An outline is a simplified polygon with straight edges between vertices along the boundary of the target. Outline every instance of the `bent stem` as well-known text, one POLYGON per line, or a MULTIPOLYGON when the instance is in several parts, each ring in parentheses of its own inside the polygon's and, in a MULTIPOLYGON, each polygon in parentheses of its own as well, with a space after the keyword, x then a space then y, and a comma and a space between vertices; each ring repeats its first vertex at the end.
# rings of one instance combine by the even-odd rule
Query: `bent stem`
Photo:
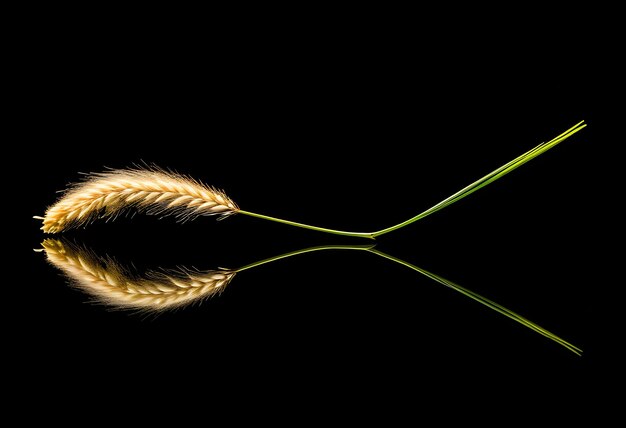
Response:
POLYGON ((339 235, 372 239, 390 232, 397 230, 438 211, 468 196, 474 192, 482 188, 495 181, 562 142, 587 126, 583 120, 551 140, 541 144, 481 178, 428 209, 421 213, 405 221, 390 227, 373 232, 355 232, 343 231, 319 227, 277 218, 242 210, 236 212, 254 217, 298 227, 317 231, 339 235))
POLYGON ((366 250, 371 253, 400 264, 420 273, 425 276, 450 288, 468 297, 505 316, 538 333, 548 338, 564 347, 577 355, 581 356, 583 351, 579 348, 540 326, 501 305, 455 283, 400 259, 387 254, 374 248, 366 250))

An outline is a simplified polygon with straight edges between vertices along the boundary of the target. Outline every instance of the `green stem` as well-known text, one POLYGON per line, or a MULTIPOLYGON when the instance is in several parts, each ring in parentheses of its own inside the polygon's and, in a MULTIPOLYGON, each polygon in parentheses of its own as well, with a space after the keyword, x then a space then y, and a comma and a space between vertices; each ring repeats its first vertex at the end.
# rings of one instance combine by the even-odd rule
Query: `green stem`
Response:
POLYGON ((237 213, 272 221, 307 229, 339 235, 354 237, 360 237, 364 238, 375 239, 371 233, 355 232, 341 231, 332 229, 324 228, 306 224, 291 221, 251 212, 242 210, 238 210, 237 213))
POLYGON ((500 178, 529 161, 542 154, 581 130, 587 126, 583 120, 551 140, 541 144, 476 181, 423 212, 405 221, 390 227, 373 232, 356 232, 342 231, 305 224, 277 218, 242 210, 237 211, 238 213, 267 220, 307 229, 339 235, 372 239, 390 232, 397 230, 438 211, 466 197, 500 178))
POLYGON ((421 219, 442 209, 468 196, 476 191, 500 178, 529 161, 550 149, 587 126, 583 120, 577 124, 548 142, 541 144, 476 181, 450 196, 437 204, 414 217, 396 225, 371 233, 374 238, 401 228, 421 219))
POLYGON ((549 331, 501 305, 455 283, 425 270, 405 261, 382 252, 374 248, 366 250, 371 253, 400 264, 420 273, 431 279, 444 285, 472 299, 538 333, 546 337, 559 344, 578 355, 582 355, 582 350, 549 331))

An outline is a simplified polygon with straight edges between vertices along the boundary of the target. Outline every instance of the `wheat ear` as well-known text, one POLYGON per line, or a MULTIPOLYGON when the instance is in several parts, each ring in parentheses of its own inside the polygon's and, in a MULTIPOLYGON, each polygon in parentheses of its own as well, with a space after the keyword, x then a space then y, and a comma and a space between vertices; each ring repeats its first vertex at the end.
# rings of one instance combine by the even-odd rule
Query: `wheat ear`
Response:
POLYGON ((111 258, 104 259, 97 256, 85 248, 57 239, 45 239, 42 244, 43 248, 50 263, 63 271, 72 281, 74 285, 92 296, 98 301, 111 306, 152 311, 160 311, 183 306, 203 300, 222 291, 237 273, 226 269, 203 271, 181 268, 175 271, 152 271, 140 276, 134 275, 111 258))
POLYGON ((133 208, 152 214, 161 215, 175 215, 182 221, 205 215, 213 215, 228 216, 238 211, 237 205, 222 192, 186 176, 154 168, 148 169, 136 169, 114 170, 107 172, 89 175, 85 181, 71 187, 53 206, 49 207, 43 219, 42 230, 47 233, 55 233, 85 224, 97 217, 109 217, 118 215, 126 209, 133 208))
POLYGON ((419 214, 403 222, 384 229, 372 232, 355 232, 335 230, 291 221, 239 209, 236 204, 223 193, 185 176, 156 169, 148 169, 114 170, 106 173, 94 174, 85 182, 75 186, 68 191, 61 200, 47 210, 45 217, 34 217, 43 220, 43 231, 49 233, 55 233, 71 227, 81 225, 98 216, 104 217, 115 215, 128 208, 135 207, 153 214, 169 215, 173 214, 184 220, 201 215, 218 215, 225 216, 237 213, 303 228, 339 235, 372 239, 404 227, 455 203, 495 181, 559 144, 587 126, 582 121, 550 140, 539 145, 502 166, 419 214))

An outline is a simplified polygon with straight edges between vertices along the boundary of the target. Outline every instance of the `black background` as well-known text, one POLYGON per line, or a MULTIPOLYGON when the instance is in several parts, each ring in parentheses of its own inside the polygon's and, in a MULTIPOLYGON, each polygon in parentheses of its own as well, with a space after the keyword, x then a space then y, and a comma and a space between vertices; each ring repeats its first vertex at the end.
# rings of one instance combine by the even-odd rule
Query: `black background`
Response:
MULTIPOLYGON (((566 379, 578 382, 592 377, 599 352, 594 321, 597 317, 597 221, 587 209, 598 201, 595 184, 600 181, 601 143, 595 135, 599 122, 593 98, 596 82, 570 70, 547 67, 531 53, 509 55, 496 50, 483 58, 470 43, 431 52, 424 40, 402 43, 350 36, 332 41, 314 35, 292 40, 284 34, 261 37, 206 33, 202 28, 121 31, 106 25, 91 33, 86 26, 55 29, 53 37, 35 37, 22 69, 23 94, 15 109, 24 121, 17 141, 31 184, 23 204, 26 237, 17 248, 28 266, 20 281, 16 335, 23 358, 36 358, 35 376, 49 386, 78 379, 78 385, 161 384, 164 380, 191 379, 206 386, 219 378, 232 386, 261 393, 269 385, 295 394, 321 387, 338 402, 344 394, 370 399, 399 385, 462 386, 467 376, 484 384, 526 382, 550 391, 566 379), (239 274, 222 294, 197 306, 149 316, 94 305, 36 252, 45 236, 31 215, 42 215, 68 183, 81 179, 80 173, 130 166, 141 161, 173 169, 222 189, 245 210, 336 229, 374 231, 407 219, 536 145, 553 137, 583 119, 590 126, 549 152, 461 202, 378 240, 378 248, 499 302, 585 350, 582 357, 471 300, 404 267, 363 252, 327 251, 286 259, 239 274)), ((67 237, 140 269, 194 266, 198 268, 237 267, 267 257, 313 245, 362 243, 359 239, 341 238, 237 215, 221 222, 205 217, 185 224, 140 215, 65 233, 67 237)))

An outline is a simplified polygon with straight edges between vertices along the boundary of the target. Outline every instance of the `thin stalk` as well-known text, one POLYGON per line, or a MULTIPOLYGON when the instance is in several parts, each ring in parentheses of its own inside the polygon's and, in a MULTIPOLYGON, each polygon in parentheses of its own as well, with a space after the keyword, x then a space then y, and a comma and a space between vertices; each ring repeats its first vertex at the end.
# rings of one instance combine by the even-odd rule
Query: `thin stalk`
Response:
POLYGON ((366 250, 371 253, 400 264, 420 273, 431 279, 444 285, 472 299, 538 333, 559 344, 574 353, 580 356, 583 351, 579 348, 531 321, 508 309, 499 304, 484 297, 451 281, 425 270, 405 261, 380 251, 374 248, 366 250))
POLYGON ((237 273, 256 267, 282 259, 298 255, 317 251, 330 250, 360 250, 365 251, 373 248, 376 244, 371 244, 367 245, 334 245, 318 246, 297 250, 254 262, 233 270, 237 273))
POLYGON ((237 213, 272 221, 302 228, 333 234, 345 236, 356 237, 360 237, 365 238, 374 239, 372 233, 355 232, 343 231, 319 227, 315 226, 291 221, 282 219, 247 211, 242 210, 238 210, 237 213))
POLYGON ((358 237, 372 239, 390 232, 397 230, 438 211, 466 197, 500 178, 529 161, 542 154, 581 130, 587 126, 583 120, 551 140, 543 143, 539 145, 488 174, 457 192, 435 205, 421 213, 405 221, 390 227, 373 232, 357 232, 343 231, 310 225, 277 218, 238 209, 238 213, 267 220, 307 229, 333 234, 354 237, 358 237))
POLYGON ((541 144, 469 185, 416 216, 394 226, 371 233, 374 238, 401 228, 421 219, 442 209, 468 196, 476 191, 500 178, 529 161, 550 149, 581 130, 587 126, 583 120, 577 124, 548 142, 541 144))

